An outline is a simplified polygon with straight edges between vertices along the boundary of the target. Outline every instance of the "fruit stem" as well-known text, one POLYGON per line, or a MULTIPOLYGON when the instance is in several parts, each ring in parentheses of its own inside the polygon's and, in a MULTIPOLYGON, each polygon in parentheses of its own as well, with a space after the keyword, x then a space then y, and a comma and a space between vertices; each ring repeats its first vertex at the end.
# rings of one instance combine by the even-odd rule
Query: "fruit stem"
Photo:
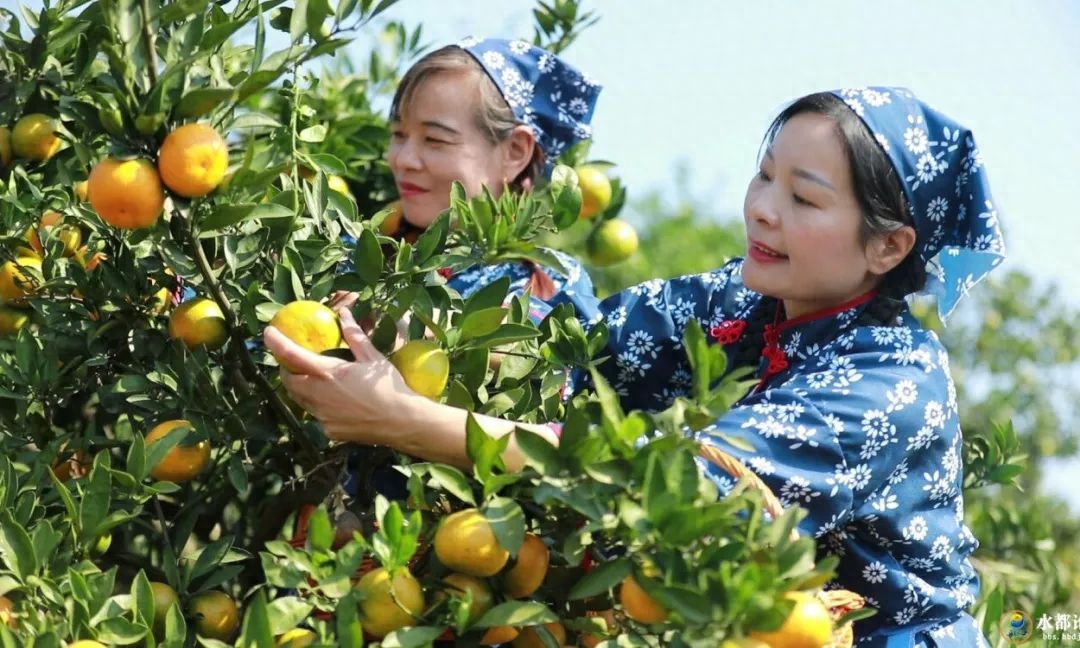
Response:
POLYGON ((170 528, 163 511, 158 495, 155 494, 152 499, 154 504, 155 510, 159 523, 161 524, 162 534, 166 547, 173 557, 178 557, 169 534, 170 533, 164 532, 170 528))
POLYGON ((146 48, 149 80, 151 89, 157 82, 157 67, 158 63, 156 53, 155 39, 150 20, 150 8, 148 0, 140 0, 142 19, 142 30, 146 48))
MULTIPOLYGON (((320 455, 319 449, 307 438, 299 421, 258 368, 247 347, 245 336, 238 324, 228 299, 216 278, 198 239, 195 218, 190 218, 190 227, 187 231, 189 245, 201 275, 211 295, 223 313, 231 344, 230 348, 237 356, 240 361, 244 375, 257 385, 273 408, 289 428, 291 437, 300 444, 302 452, 311 463, 318 462, 320 455)), ((173 218, 183 219, 179 211, 174 208, 173 218)))

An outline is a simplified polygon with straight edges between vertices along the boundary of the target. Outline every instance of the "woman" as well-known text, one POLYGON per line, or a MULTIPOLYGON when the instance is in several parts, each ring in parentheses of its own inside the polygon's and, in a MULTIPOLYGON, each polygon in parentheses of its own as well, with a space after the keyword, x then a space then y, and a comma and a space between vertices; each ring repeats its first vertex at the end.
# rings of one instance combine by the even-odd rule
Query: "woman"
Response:
MULTIPOLYGON (((590 121, 601 87, 554 54, 520 40, 470 38, 425 55, 405 73, 391 103, 391 141, 387 157, 399 194, 403 219, 394 236, 411 241, 449 207, 452 183, 461 182, 468 195, 478 195, 486 186, 496 198, 505 190, 526 191, 550 174, 555 159, 570 146, 591 137, 590 121)), ((531 319, 538 323, 559 303, 571 303, 587 311, 596 306, 591 280, 574 257, 555 252, 564 268, 543 268, 528 260, 476 267, 448 278, 448 284, 465 298, 502 277, 510 277, 510 297, 529 291, 531 319)))
MULTIPOLYGON (((661 409, 686 390, 690 373, 681 339, 691 317, 705 325, 724 346, 732 366, 754 366, 759 384, 698 436, 741 458, 784 502, 808 509, 800 530, 817 538, 820 553, 841 556, 836 585, 865 595, 878 614, 855 625, 858 647, 986 646, 975 621, 965 612, 977 595, 979 582, 968 558, 978 544, 963 522, 961 442, 955 391, 942 344, 912 317, 903 298, 918 291, 934 295, 944 317, 964 294, 1004 258, 1003 241, 978 149, 970 132, 900 88, 871 88, 815 94, 798 100, 779 115, 768 132, 758 174, 751 181, 743 204, 749 253, 713 273, 642 284, 606 299, 599 310, 610 329, 609 362, 601 365, 628 408, 661 409), (727 444, 724 435, 749 443, 751 452, 727 444)), ((465 464, 464 412, 412 395, 392 368, 343 312, 357 363, 347 363, 308 354, 269 328, 264 334, 269 347, 302 364, 310 376, 286 376, 287 387, 324 425, 331 438, 406 448, 426 459, 465 464)), ((480 417, 489 435, 507 435, 515 426, 510 422, 480 417)), ((506 454, 508 465, 521 465, 520 453, 511 445, 506 454)), ((731 485, 727 476, 709 473, 723 489, 731 485)))

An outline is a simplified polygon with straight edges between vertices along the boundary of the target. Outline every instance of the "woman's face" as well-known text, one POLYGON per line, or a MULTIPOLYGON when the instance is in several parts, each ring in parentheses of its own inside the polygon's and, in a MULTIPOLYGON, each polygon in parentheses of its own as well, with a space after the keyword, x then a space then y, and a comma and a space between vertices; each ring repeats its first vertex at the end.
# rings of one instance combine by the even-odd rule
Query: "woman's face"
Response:
POLYGON ((509 141, 493 145, 477 123, 480 107, 482 72, 464 70, 438 72, 424 79, 416 88, 408 105, 402 107, 398 120, 391 124, 392 136, 387 158, 401 199, 405 219, 414 226, 427 228, 441 212, 449 207, 451 186, 454 181, 461 182, 469 196, 478 194, 485 185, 497 196, 516 175, 510 167, 508 156, 509 141))
POLYGON ((804 113, 791 118, 782 128, 762 159, 759 172, 750 182, 744 202, 744 214, 748 243, 747 257, 743 267, 743 282, 754 291, 783 300, 787 316, 791 318, 836 306, 866 293, 876 285, 879 275, 872 271, 871 244, 860 241, 861 212, 854 192, 849 164, 843 143, 832 119, 821 115, 804 113))

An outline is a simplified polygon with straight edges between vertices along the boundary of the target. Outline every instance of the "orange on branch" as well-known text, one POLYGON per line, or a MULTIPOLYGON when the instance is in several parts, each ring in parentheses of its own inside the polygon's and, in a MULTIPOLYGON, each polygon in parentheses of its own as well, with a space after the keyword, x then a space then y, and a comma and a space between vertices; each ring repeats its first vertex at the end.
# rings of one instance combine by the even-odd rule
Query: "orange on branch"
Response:
POLYGON ((55 124, 52 118, 47 115, 39 113, 33 113, 23 117, 17 121, 11 134, 11 145, 15 157, 27 159, 38 162, 44 162, 51 158, 62 147, 62 142, 55 132, 55 124))
POLYGON ((68 648, 105 648, 107 647, 103 644, 94 640, 79 640, 69 644, 68 648))
POLYGON ((589 236, 586 242, 586 250, 589 261, 594 265, 604 267, 620 263, 630 258, 637 250, 639 246, 639 239, 636 229, 629 223, 620 219, 611 219, 600 224, 589 236))
POLYGON ((45 210, 37 225, 28 229, 25 237, 34 251, 40 255, 45 254, 41 234, 46 232, 63 243, 63 256, 68 257, 74 256, 82 243, 82 232, 76 225, 62 224, 63 216, 54 210, 45 210))
POLYGON ((203 123, 194 123, 178 127, 165 138, 158 155, 158 169, 165 185, 176 194, 189 198, 205 196, 218 187, 224 178, 228 165, 228 148, 222 136, 212 127, 203 123))
POLYGON ((169 585, 163 582, 151 581, 150 585, 152 593, 154 605, 154 613, 153 622, 155 635, 162 636, 164 633, 166 618, 169 610, 173 604, 178 602, 179 598, 177 592, 169 585))
POLYGON ((13 602, 8 597, 0 595, 0 623, 6 624, 10 629, 17 629, 18 625, 17 619, 15 615, 13 602))
POLYGON ((5 337, 15 335, 30 322, 30 315, 24 310, 17 309, 7 305, 0 305, 0 337, 5 337))
POLYGON ((221 347, 227 340, 228 332, 223 312, 214 300, 207 298, 195 298, 179 305, 170 315, 168 328, 170 338, 179 340, 188 348, 204 347, 211 350, 221 347))
POLYGON ((13 152, 11 144, 11 132, 9 128, 5 126, 0 126, 0 171, 4 170, 11 164, 13 157, 13 152))
POLYGON ((749 632, 750 637, 766 643, 772 648, 822 648, 832 641, 833 623, 828 609, 817 597, 807 592, 794 591, 784 594, 787 599, 794 601, 794 607, 779 629, 769 632, 749 632))
POLYGON ((531 533, 525 535, 524 540, 514 564, 505 574, 503 578, 504 591, 507 596, 513 598, 523 598, 531 595, 539 588, 547 574, 550 558, 550 551, 546 544, 537 536, 531 533))
POLYGON ((425 607, 423 592, 420 584, 412 574, 405 569, 400 569, 391 576, 391 572, 382 566, 365 574, 354 586, 362 596, 359 606, 362 628, 367 634, 381 639, 391 632, 416 624, 425 607))
POLYGON ((16 307, 24 306, 26 298, 33 295, 38 289, 33 277, 27 272, 27 268, 34 268, 40 272, 42 265, 42 259, 26 250, 14 259, 7 261, 0 265, 0 301, 8 305, 16 307))
POLYGON ((640 623, 647 624, 661 623, 667 619, 668 611, 645 591, 632 575, 625 578, 622 582, 619 593, 620 602, 627 615, 640 623))
POLYGON ((490 523, 479 509, 469 508, 444 517, 434 537, 434 545, 436 556, 441 563, 452 570, 473 576, 489 577, 499 572, 509 560, 509 553, 499 542, 490 523))
POLYGON ((75 196, 79 201, 84 202, 88 200, 89 185, 88 180, 83 180, 76 183, 73 188, 75 196))
MULTIPOLYGON (((511 645, 515 648, 546 648, 546 644, 535 626, 529 626, 521 629, 519 635, 512 641, 511 645)), ((565 646, 567 637, 566 631, 563 625, 557 622, 551 622, 543 625, 554 638, 559 646, 565 646)))
POLYGON ((610 181, 604 170, 598 167, 589 165, 583 165, 575 169, 582 196, 582 201, 579 215, 580 219, 591 219, 608 207, 612 198, 612 189, 610 181))
POLYGON ((240 613, 235 601, 227 594, 221 591, 213 590, 199 593, 191 599, 189 606, 191 616, 194 620, 196 633, 202 637, 227 642, 233 638, 240 626, 240 613))
POLYGON ((494 605, 494 598, 491 589, 483 579, 461 573, 451 573, 442 579, 446 587, 435 595, 435 603, 443 600, 449 596, 454 596, 465 599, 467 593, 471 600, 468 610, 467 623, 470 624, 474 623, 494 605))
POLYGON ((97 214, 107 223, 117 228, 132 229, 146 228, 154 225, 162 213, 165 196, 157 170, 148 160, 142 159, 121 160, 108 158, 94 165, 87 181, 89 202, 97 214))
POLYGON ((388 360, 398 369, 409 388, 421 395, 433 400, 439 399, 445 390, 449 379, 449 359, 447 353, 436 342, 429 340, 411 340, 392 354, 388 360))
MULTIPOLYGON (((199 441, 193 445, 184 445, 184 439, 181 442, 172 448, 165 456, 151 471, 151 476, 156 480, 180 483, 192 480, 202 472, 210 461, 210 443, 205 440, 199 441)), ((144 442, 147 448, 173 430, 180 427, 193 428, 189 420, 177 419, 163 422, 155 426, 146 436, 144 442)))
MULTIPOLYGON (((339 347, 343 340, 339 320, 335 312, 327 306, 312 300, 299 300, 287 304, 277 311, 269 323, 292 341, 304 348, 315 353, 321 353, 339 347)), ((300 368, 278 359, 279 364, 292 373, 298 373, 300 368)))
POLYGON ((487 629, 480 639, 480 644, 486 646, 494 646, 506 643, 515 639, 521 633, 518 629, 511 626, 498 626, 487 629))

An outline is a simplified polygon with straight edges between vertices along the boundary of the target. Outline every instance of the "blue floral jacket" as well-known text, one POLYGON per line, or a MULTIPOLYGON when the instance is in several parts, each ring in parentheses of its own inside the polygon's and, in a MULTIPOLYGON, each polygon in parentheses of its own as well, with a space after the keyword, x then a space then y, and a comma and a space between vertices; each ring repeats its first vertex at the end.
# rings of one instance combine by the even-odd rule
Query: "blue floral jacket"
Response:
MULTIPOLYGON (((969 557, 978 544, 963 520, 961 436, 955 387, 949 375, 948 355, 935 334, 921 326, 905 309, 896 327, 855 326, 862 305, 834 312, 780 323, 778 341, 788 365, 739 401, 734 408, 700 433, 700 440, 734 454, 764 480, 785 505, 799 505, 809 511, 799 530, 817 539, 820 553, 838 555, 841 563, 833 586, 861 593, 878 614, 855 625, 856 645, 867 648, 930 646, 969 648, 987 645, 974 619, 964 611, 975 601, 980 586, 969 557), (748 441, 754 449, 750 453, 726 443, 719 432, 748 441)), ((592 319, 603 319, 610 328, 609 361, 600 366, 628 409, 658 410, 667 407, 675 396, 689 394, 691 372, 682 344, 685 327, 692 317, 707 331, 725 321, 743 319, 761 296, 742 285, 740 259, 706 274, 640 284, 604 300, 592 319)), ((730 475, 703 461, 707 473, 724 493, 735 485, 730 475)), ((765 360, 757 374, 765 376, 765 360)))

